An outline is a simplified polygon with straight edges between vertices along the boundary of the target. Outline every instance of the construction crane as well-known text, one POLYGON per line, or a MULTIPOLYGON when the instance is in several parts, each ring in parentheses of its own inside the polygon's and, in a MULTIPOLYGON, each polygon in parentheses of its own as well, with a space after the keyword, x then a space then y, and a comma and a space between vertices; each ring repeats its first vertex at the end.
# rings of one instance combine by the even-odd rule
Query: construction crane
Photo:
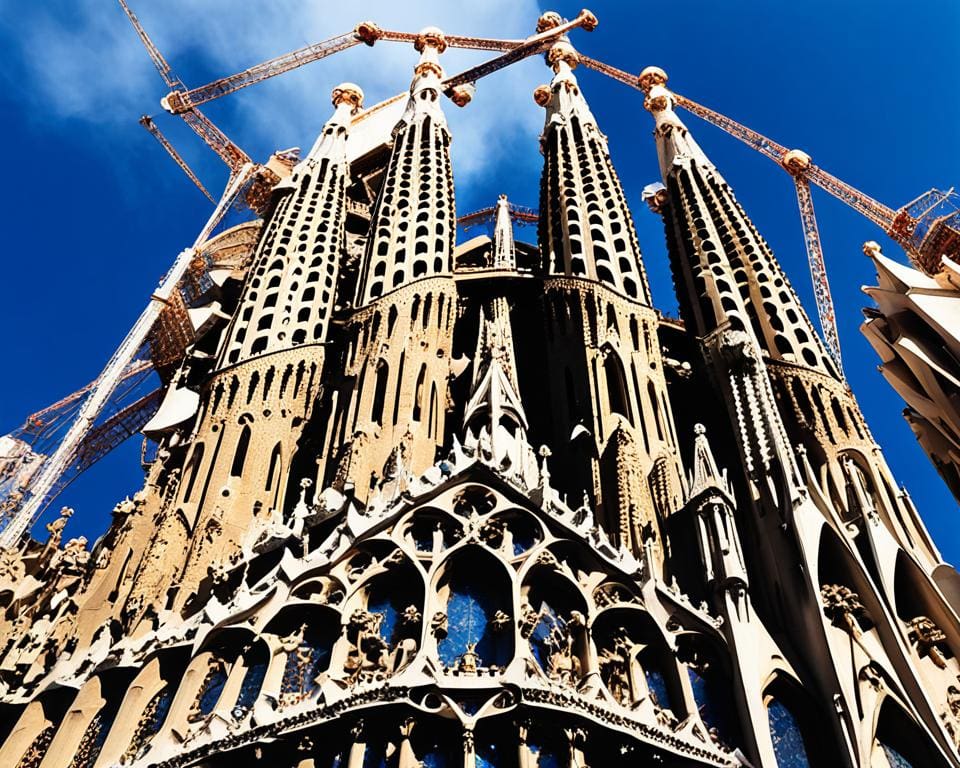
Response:
MULTIPOLYGON (((230 94, 246 87, 287 72, 363 43, 371 47, 379 40, 413 43, 418 38, 416 34, 381 29, 372 22, 361 22, 350 32, 332 37, 324 41, 306 46, 261 63, 242 71, 189 90, 175 89, 161 99, 161 106, 172 114, 180 114, 199 105, 230 94)), ((505 51, 519 46, 525 41, 517 40, 502 40, 445 35, 447 46, 458 48, 505 51)))
POLYGON ((145 115, 140 118, 140 123, 147 131, 153 135, 170 156, 204 195, 209 199, 212 204, 216 202, 189 166, 185 162, 177 151, 160 131, 155 124, 150 116, 145 115))
MULTIPOLYGON (((199 105, 362 43, 372 47, 378 40, 413 43, 419 38, 419 34, 382 30, 372 22, 362 22, 352 31, 280 56, 195 89, 187 89, 149 36, 125 0, 118 1, 134 28, 159 73, 171 91, 161 99, 161 106, 170 113, 178 115, 211 147, 233 172, 251 159, 197 109, 199 105)), ((542 51, 556 38, 577 27, 590 31, 597 26, 597 18, 587 10, 582 10, 572 21, 561 21, 524 40, 504 40, 453 35, 443 35, 447 46, 470 49, 507 51, 504 55, 469 69, 444 81, 445 94, 459 106, 465 106, 472 99, 472 84, 477 80, 524 58, 542 51)), ((206 191, 195 175, 149 117, 140 121, 155 136, 171 157, 201 190, 206 191)), ((359 115, 358 121, 402 98, 402 93, 359 115)))
MULTIPOLYGON (((231 174, 237 173, 244 165, 252 162, 248 155, 235 144, 203 114, 198 109, 188 108, 179 114, 187 125, 220 157, 230 170, 231 174)), ((181 80, 173 73, 172 69, 159 50, 147 34, 136 16, 124 0, 118 1, 141 40, 156 68, 171 91, 185 91, 186 89, 181 80)), ((171 154, 179 166, 182 162, 178 155, 171 154)), ((162 139, 161 144, 170 151, 169 143, 162 139)), ((154 135, 160 135, 158 130, 154 135)))
MULTIPOLYGON (((488 224, 494 220, 498 209, 495 205, 463 215, 457 219, 457 224, 465 231, 479 225, 488 224)), ((539 220, 539 213, 537 209, 507 202, 508 210, 511 220, 521 226, 536 224, 539 220)))
MULTIPOLYGON (((216 208, 190 248, 181 252, 135 323, 93 384, 89 387, 70 427, 57 447, 33 477, 23 501, 0 534, 0 547, 13 547, 34 523, 55 491, 63 486, 64 479, 71 467, 83 461, 82 447, 91 445, 98 433, 92 434, 102 413, 125 378, 125 372, 139 356, 154 326, 203 243, 207 241, 226 214, 242 196, 247 187, 256 179, 259 167, 249 163, 234 173, 216 208)), ((118 429, 127 429, 135 419, 129 412, 110 428, 114 439, 118 429)), ((96 455, 100 449, 92 449, 88 456, 96 455)))
MULTIPOLYGON (((57 412, 60 424, 66 421, 65 410, 71 410, 74 419, 56 449, 46 457, 15 504, 5 503, 6 524, 0 532, 0 547, 14 546, 29 529, 53 498, 81 472, 144 425, 159 402, 161 388, 151 392, 103 419, 103 415, 109 404, 118 402, 117 389, 139 366, 137 361, 165 307, 170 304, 175 290, 197 256, 197 250, 236 202, 252 197, 252 186, 263 185, 266 168, 255 164, 193 106, 179 113, 186 121, 217 153, 231 169, 231 176, 224 194, 193 246, 180 254, 139 318, 96 380, 79 392, 27 420, 37 430, 43 429, 45 415, 57 412)), ((458 42, 469 41, 470 46, 488 49, 510 48, 506 55, 493 59, 445 81, 446 92, 461 106, 469 101, 472 89, 463 87, 520 59, 543 50, 552 39, 577 26, 592 29, 597 22, 591 13, 584 11, 574 21, 561 23, 524 41, 495 41, 478 38, 454 38, 458 42)), ((172 91, 186 91, 124 0, 119 0, 160 74, 172 91)), ((201 190, 207 191, 148 116, 140 120, 201 190)), ((380 34, 380 39, 415 40, 417 36, 368 29, 367 34, 380 34)), ((402 98, 401 94, 369 110, 358 119, 402 98)), ((40 454, 31 450, 32 457, 40 459, 40 454)))
MULTIPOLYGON (((38 516, 79 475, 141 429, 156 411, 161 400, 162 388, 155 386, 152 366, 149 360, 134 360, 122 373, 115 390, 96 424, 83 435, 72 458, 38 505, 38 516)), ((26 418, 22 426, 0 439, 6 450, 6 455, 0 456, 0 529, 11 521, 22 503, 25 492, 30 492, 32 479, 37 476, 87 395, 96 386, 96 381, 26 418)))
MULTIPOLYGON (((946 191, 931 189, 895 211, 839 179, 813 163, 810 156, 800 150, 791 150, 747 127, 682 95, 673 93, 676 104, 721 129, 787 170, 795 178, 814 184, 879 226, 893 239, 901 245, 915 264, 929 274, 939 273, 942 258, 960 259, 960 205, 953 188, 946 191)), ((665 84, 667 76, 656 68, 651 68, 636 76, 587 57, 581 57, 582 64, 644 92, 660 77, 665 84)))
MULTIPOLYGON (((169 67, 138 25, 138 32, 151 54, 168 83, 172 82, 171 90, 161 101, 161 106, 172 114, 178 115, 195 109, 200 105, 345 50, 362 43, 372 47, 379 40, 394 42, 415 43, 419 34, 380 29, 374 22, 366 21, 357 25, 353 30, 295 50, 196 88, 187 90, 181 82, 173 77, 169 67)), ((583 27, 589 31, 597 26, 596 18, 588 11, 582 10, 576 19, 523 40, 507 40, 444 34, 446 46, 454 48, 508 52, 518 51, 517 57, 506 60, 500 66, 505 66, 530 54, 529 48, 550 40, 576 27, 583 27)), ((449 88, 471 81, 470 70, 457 78, 469 78, 447 84, 449 88)))

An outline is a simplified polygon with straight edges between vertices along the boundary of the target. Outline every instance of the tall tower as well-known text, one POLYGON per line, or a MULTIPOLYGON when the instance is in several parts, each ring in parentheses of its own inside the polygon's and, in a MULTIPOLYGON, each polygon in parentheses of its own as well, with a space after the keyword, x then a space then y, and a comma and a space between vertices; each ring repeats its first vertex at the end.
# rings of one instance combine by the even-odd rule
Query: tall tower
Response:
POLYGON ((273 207, 259 241, 235 315, 217 356, 216 370, 205 385, 196 428, 174 502, 138 572, 132 600, 145 601, 157 597, 156 590, 177 587, 176 605, 184 605, 208 571, 236 555, 252 521, 283 513, 288 472, 301 431, 312 411, 323 366, 339 266, 345 247, 346 188, 349 178, 346 145, 351 119, 362 103, 362 91, 353 84, 342 84, 333 90, 334 112, 309 153, 275 189, 273 207), (188 550, 180 572, 171 573, 167 562, 182 546, 188 550))
POLYGON ((355 308, 344 324, 348 341, 342 380, 331 408, 319 478, 341 488, 350 484, 361 499, 399 465, 417 474, 433 463, 437 449, 443 442, 450 358, 450 339, 455 316, 456 292, 451 273, 456 221, 449 147, 451 136, 440 105, 443 73, 438 56, 447 48, 442 31, 429 27, 421 32, 414 46, 420 53, 404 115, 393 131, 393 147, 371 218, 371 226, 359 275, 355 308))
MULTIPOLYGON (((912 701, 916 712, 942 746, 951 742, 937 718, 952 684, 916 659, 907 646, 917 625, 930 619, 923 611, 954 614, 954 577, 939 569, 940 558, 911 506, 892 490, 892 479, 877 446, 871 442, 853 397, 832 365, 778 263, 725 182, 677 116, 663 70, 648 68, 640 75, 656 125, 654 133, 664 186, 651 197, 652 208, 663 215, 671 265, 685 327, 699 342, 708 375, 721 394, 736 443, 743 478, 738 495, 719 494, 721 516, 734 502, 752 579, 742 572, 734 577, 742 596, 731 604, 729 590, 714 585, 714 599, 727 620, 728 643, 742 650, 735 655, 741 689, 760 693, 781 658, 824 707, 832 700, 838 716, 819 725, 829 729, 837 764, 859 765, 872 724, 864 721, 862 670, 851 677, 847 644, 862 631, 852 617, 870 601, 871 626, 880 640, 869 664, 898 677, 905 688, 929 685, 928 693, 912 701), (839 622, 848 628, 846 636, 837 632, 839 622)), ((707 576, 716 568, 718 537, 739 536, 720 520, 705 521, 701 504, 684 512, 695 517, 707 576)), ((760 756, 773 755, 781 766, 787 753, 778 739, 775 718, 769 709, 770 741, 756 723, 754 748, 760 756)), ((815 764, 827 758, 822 742, 804 739, 806 753, 815 764)), ((715 464, 705 459, 700 439, 694 451, 701 474, 716 476, 715 464)), ((694 471, 690 486, 695 498, 703 483, 694 471)), ((731 549, 741 550, 735 537, 731 549)))
POLYGON ((656 341, 657 312, 653 309, 633 221, 603 134, 589 108, 573 72, 579 61, 575 49, 565 40, 553 45, 546 57, 555 75, 549 86, 540 86, 533 96, 547 113, 540 147, 544 158, 541 180, 539 233, 545 278, 542 300, 547 327, 546 384, 551 397, 551 443, 557 447, 552 460, 561 488, 575 498, 588 493, 601 510, 601 519, 614 541, 639 554, 649 539, 661 550, 663 523, 679 503, 680 485, 673 420, 667 402, 660 349, 656 341))
POLYGON ((749 334, 763 359, 790 445, 802 445, 816 483, 846 522, 859 513, 848 505, 847 487, 856 473, 870 490, 874 505, 891 535, 903 545, 921 551, 928 566, 940 561, 939 555, 896 483, 868 429, 856 400, 829 356, 780 265, 719 172, 707 158, 672 109, 672 96, 665 87, 666 74, 656 68, 649 68, 640 75, 648 94, 645 106, 654 114, 660 165, 666 187, 660 199, 670 201, 663 209, 673 272, 682 311, 691 330, 704 339, 720 329, 749 334))

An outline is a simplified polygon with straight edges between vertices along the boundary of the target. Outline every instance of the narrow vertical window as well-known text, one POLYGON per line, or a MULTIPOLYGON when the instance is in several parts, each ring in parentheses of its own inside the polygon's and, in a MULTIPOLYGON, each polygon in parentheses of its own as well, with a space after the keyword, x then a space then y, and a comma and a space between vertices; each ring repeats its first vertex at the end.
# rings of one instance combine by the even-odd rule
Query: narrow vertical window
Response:
POLYGON ((231 468, 231 477, 241 477, 243 470, 251 436, 251 431, 249 426, 244 426, 237 444, 231 468))
POLYGON ((385 403, 387 386, 389 375, 389 367, 387 363, 381 361, 377 368, 374 396, 371 412, 371 420, 378 425, 382 425, 385 403))

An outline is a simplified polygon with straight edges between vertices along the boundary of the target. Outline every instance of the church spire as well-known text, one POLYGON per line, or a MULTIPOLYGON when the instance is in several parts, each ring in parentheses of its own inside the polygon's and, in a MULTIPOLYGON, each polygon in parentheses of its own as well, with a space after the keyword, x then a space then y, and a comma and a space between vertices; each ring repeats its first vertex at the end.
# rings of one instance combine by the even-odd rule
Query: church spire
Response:
POLYGON ((346 143, 352 116, 362 105, 363 91, 353 83, 343 83, 333 90, 331 99, 336 111, 324 127, 307 157, 298 164, 289 178, 277 185, 276 194, 281 195, 261 237, 240 305, 240 311, 230 330, 221 366, 229 366, 258 355, 279 351, 303 344, 321 343, 325 341, 333 305, 333 291, 345 242, 346 188, 349 177, 346 143))
POLYGON ((579 62, 578 54, 566 40, 560 40, 548 51, 547 60, 555 73, 551 84, 538 87, 533 96, 547 113, 541 142, 544 162, 541 180, 540 223, 540 241, 549 274, 579 277, 599 281, 632 298, 649 305, 651 301, 633 221, 618 177, 610 158, 607 142, 581 92, 573 70, 579 62))
POLYGON ((512 269, 516 267, 516 251, 509 205, 506 194, 501 194, 498 199, 495 210, 493 265, 496 268, 512 269))
POLYGON ((394 130, 393 150, 371 220, 370 236, 367 242, 358 288, 358 306, 366 305, 386 293, 420 278, 450 273, 455 232, 454 190, 449 151, 451 137, 440 103, 444 73, 438 57, 447 48, 443 33, 438 29, 430 27, 421 31, 414 45, 420 54, 410 89, 410 95, 402 118, 394 130))
POLYGON ((649 67, 640 74, 640 84, 648 95, 643 106, 654 115, 656 144, 666 193, 653 198, 657 210, 663 212, 672 264, 681 306, 690 328, 700 337, 727 323, 734 330, 750 331, 771 359, 809 368, 843 381, 773 253, 735 197, 733 191, 690 134, 674 111, 675 97, 665 86, 668 78, 661 68, 649 67))
POLYGON ((527 421, 519 394, 513 338, 507 299, 500 296, 490 300, 486 305, 481 307, 480 325, 474 359, 474 368, 470 396, 464 410, 464 426, 469 427, 483 421, 489 426, 493 436, 499 426, 505 426, 512 432, 527 429, 527 421))

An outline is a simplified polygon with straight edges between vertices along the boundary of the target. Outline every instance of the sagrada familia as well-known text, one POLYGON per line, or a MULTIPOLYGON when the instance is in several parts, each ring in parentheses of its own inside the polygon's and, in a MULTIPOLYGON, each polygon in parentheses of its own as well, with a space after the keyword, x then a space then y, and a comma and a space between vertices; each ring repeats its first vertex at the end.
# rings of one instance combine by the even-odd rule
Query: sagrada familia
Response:
POLYGON ((333 90, 334 112, 305 158, 290 161, 261 218, 220 232, 203 246, 215 278, 191 307, 199 338, 174 371, 163 405, 145 430, 161 445, 141 491, 116 506, 109 530, 96 543, 62 539, 67 514, 48 526, 50 537, 0 552, 0 765, 11 768, 112 768, 116 766, 309 768, 743 766, 758 768, 930 768, 960 765, 960 576, 941 559, 907 493, 895 482, 850 390, 826 351, 781 267, 722 176, 677 116, 664 72, 652 67, 641 76, 663 179, 646 201, 662 221, 682 319, 666 319, 653 305, 633 222, 607 143, 574 74, 579 54, 562 38, 546 54, 553 78, 533 94, 545 115, 537 245, 515 241, 506 200, 499 201, 493 232, 458 244, 449 130, 441 106, 443 33, 427 28, 402 117, 386 141, 356 158, 347 151, 362 92, 350 83, 333 90))

